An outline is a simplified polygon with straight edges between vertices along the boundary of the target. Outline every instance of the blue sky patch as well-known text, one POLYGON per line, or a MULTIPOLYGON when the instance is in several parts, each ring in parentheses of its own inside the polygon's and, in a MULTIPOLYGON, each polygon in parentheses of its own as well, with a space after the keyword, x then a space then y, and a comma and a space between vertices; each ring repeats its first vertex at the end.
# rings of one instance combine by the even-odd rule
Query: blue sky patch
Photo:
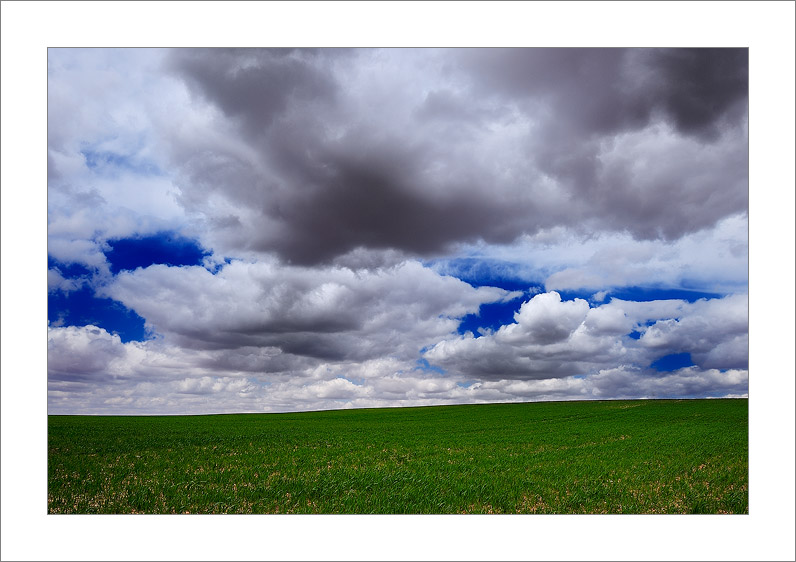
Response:
POLYGON ((536 293, 543 292, 543 287, 519 278, 514 264, 496 260, 485 260, 473 258, 461 258, 452 260, 442 260, 438 262, 428 262, 427 266, 434 268, 435 264, 439 265, 442 272, 456 277, 476 288, 485 286, 496 287, 509 291, 522 291, 524 295, 508 302, 489 303, 481 305, 478 314, 469 314, 463 317, 458 328, 458 333, 463 334, 469 331, 476 337, 480 337, 479 328, 495 331, 503 325, 514 323, 514 315, 519 309, 522 303, 536 293))
POLYGON ((117 333, 123 342, 144 340, 146 337, 143 318, 117 301, 107 298, 96 297, 92 289, 85 287, 68 293, 60 291, 54 291, 48 294, 48 319, 51 324, 58 326, 83 326, 91 324, 102 328, 111 333, 117 333))
MULTIPOLYGON (((677 288, 660 288, 632 286, 606 290, 606 295, 602 302, 609 302, 611 298, 615 298, 626 301, 645 302, 659 300, 682 300, 691 303, 701 299, 709 299, 722 298, 722 294, 689 290, 677 288)), ((579 298, 590 301, 596 291, 580 291, 558 290, 563 300, 571 300, 575 298, 579 298)))
POLYGON ((171 232, 161 232, 150 236, 135 238, 130 238, 108 241, 110 248, 105 254, 110 264, 111 271, 115 274, 123 270, 131 270, 156 264, 161 264, 173 266, 185 266, 202 265, 203 258, 208 254, 196 241, 171 232))
POLYGON ((674 371, 683 368, 694 366, 690 353, 686 352, 666 355, 653 362, 650 366, 652 368, 659 371, 664 372, 674 371))
POLYGON ((479 314, 469 314, 464 317, 461 322, 458 329, 458 334, 463 334, 470 330, 476 337, 480 336, 478 329, 483 328, 495 331, 503 325, 514 323, 514 313, 518 311, 523 301, 523 298, 518 298, 511 301, 498 303, 482 304, 479 310, 479 314))
POLYGON ((608 297, 619 298, 617 299, 640 302, 643 301, 666 300, 682 300, 691 303, 701 299, 710 299, 721 298, 723 294, 690 290, 686 289, 668 288, 627 287, 618 289, 609 292, 608 297))

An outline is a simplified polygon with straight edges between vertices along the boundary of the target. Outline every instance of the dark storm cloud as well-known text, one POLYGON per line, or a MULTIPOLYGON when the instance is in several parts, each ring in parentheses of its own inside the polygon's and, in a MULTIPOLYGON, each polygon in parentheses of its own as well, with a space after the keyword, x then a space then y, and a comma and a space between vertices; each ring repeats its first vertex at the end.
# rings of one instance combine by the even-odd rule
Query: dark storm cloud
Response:
POLYGON ((228 140, 179 139, 172 142, 171 154, 180 171, 181 204, 207 218, 208 244, 218 251, 274 252, 285 261, 303 265, 325 263, 358 250, 393 250, 414 255, 438 255, 460 242, 504 243, 560 224, 589 235, 599 231, 627 231, 637 238, 672 240, 710 226, 725 217, 747 211, 747 171, 746 125, 747 51, 740 49, 467 49, 447 51, 403 50, 237 50, 179 50, 172 53, 170 67, 197 93, 230 120, 227 125, 215 127, 211 135, 231 135, 228 140), (225 201, 223 209, 211 201, 225 201))
POLYGON ((653 79, 654 89, 649 96, 655 104, 660 105, 681 132, 711 137, 715 135, 722 120, 734 111, 745 111, 748 94, 748 49, 662 49, 652 51, 649 55, 651 71, 657 73, 657 79, 653 79))
POLYGON ((470 71, 473 83, 486 92, 501 92, 513 99, 530 99, 554 105, 556 125, 565 132, 567 128, 582 134, 609 134, 646 125, 656 111, 660 111, 684 134, 711 135, 725 115, 746 102, 748 86, 748 51, 744 49, 692 49, 533 48, 529 49, 494 49, 462 50, 461 55, 463 67, 470 71))
MULTIPOLYGON (((421 255, 440 251, 453 242, 483 238, 492 242, 509 242, 525 228, 534 229, 542 214, 534 213, 532 201, 499 200, 481 187, 491 178, 465 165, 459 177, 428 178, 427 171, 450 157, 439 150, 438 141, 385 133, 355 119, 340 136, 330 136, 329 131, 346 111, 301 98, 296 76, 302 76, 300 83, 325 83, 327 93, 339 89, 325 82, 327 71, 310 69, 317 59, 290 63, 303 69, 286 72, 286 81, 272 81, 283 71, 285 54, 274 63, 271 54, 258 55, 245 50, 211 55, 211 64, 216 70, 199 70, 200 55, 179 53, 175 67, 190 76, 189 82, 241 124, 258 155, 256 163, 226 151, 186 151, 181 166, 187 185, 179 199, 189 208, 201 209, 210 193, 220 194, 240 209, 240 215, 215 216, 210 219, 224 243, 243 249, 276 253, 289 263, 308 264, 324 262, 362 247, 381 250, 395 249, 421 255), (246 67, 247 79, 243 81, 225 67, 244 64, 237 59, 253 57, 259 64, 246 67), (260 96, 249 90, 250 84, 269 84, 260 96), (214 82, 226 80, 228 84, 219 88, 214 82)), ((429 111, 439 111, 439 99, 429 111)))
POLYGON ((395 248, 421 255, 441 251, 452 242, 480 237, 492 242, 510 242, 516 235, 519 221, 533 216, 531 204, 525 203, 512 210, 487 194, 460 184, 434 194, 429 193, 421 171, 430 164, 424 150, 401 146, 400 138, 374 144, 370 138, 347 138, 328 147, 301 167, 300 188, 293 192, 282 192, 264 209, 264 213, 280 225, 280 234, 273 239, 261 240, 258 250, 266 251, 274 247, 284 257, 301 265, 326 261, 362 246, 373 249, 395 248), (484 216, 498 217, 502 220, 484 222, 484 216))
POLYGON ((522 105, 530 112, 538 105, 547 108, 539 116, 539 134, 528 143, 527 155, 570 196, 569 225, 581 224, 587 230, 628 230, 639 239, 674 239, 714 224, 721 218, 747 210, 748 145, 745 128, 748 81, 748 54, 746 49, 498 49, 464 51, 460 58, 477 92, 522 105))
POLYGON ((182 49, 174 51, 170 65, 195 86, 195 91, 200 92, 217 105, 229 116, 239 121, 244 130, 253 135, 262 134, 274 120, 284 113, 289 104, 334 97, 336 86, 329 73, 322 65, 312 65, 312 60, 339 50, 319 51, 292 49, 182 49))
POLYGON ((565 131, 607 133, 641 121, 645 117, 643 108, 636 104, 618 103, 625 94, 622 73, 627 53, 620 49, 555 49, 533 48, 529 49, 468 49, 457 51, 463 68, 469 75, 475 88, 483 94, 503 96, 504 101, 525 103, 529 102, 553 106, 557 127, 565 131))

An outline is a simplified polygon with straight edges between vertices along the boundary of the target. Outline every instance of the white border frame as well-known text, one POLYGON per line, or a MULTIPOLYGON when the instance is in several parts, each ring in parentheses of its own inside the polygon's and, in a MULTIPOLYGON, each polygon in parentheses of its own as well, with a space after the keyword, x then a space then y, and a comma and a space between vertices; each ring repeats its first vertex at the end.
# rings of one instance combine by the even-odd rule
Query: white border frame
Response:
POLYGON ((2 2, 2 11, 2 325, 2 560, 239 560, 262 559, 293 560, 528 560, 651 560, 655 559, 794 560, 794 185, 794 2, 2 2), (47 516, 46 511, 46 311, 44 270, 46 241, 46 49, 50 46, 384 46, 749 46, 750 60, 750 516, 196 516, 47 516))

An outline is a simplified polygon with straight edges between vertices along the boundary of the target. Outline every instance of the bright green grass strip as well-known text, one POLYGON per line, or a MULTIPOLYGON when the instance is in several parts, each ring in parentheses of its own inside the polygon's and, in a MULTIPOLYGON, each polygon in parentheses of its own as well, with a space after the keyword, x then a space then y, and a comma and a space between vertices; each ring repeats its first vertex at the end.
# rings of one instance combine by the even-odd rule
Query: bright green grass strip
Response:
POLYGON ((48 442, 48 512, 53 513, 662 513, 748 513, 748 400, 615 401, 477 405, 332 411, 291 414, 251 414, 204 416, 116 417, 50 416, 48 442))

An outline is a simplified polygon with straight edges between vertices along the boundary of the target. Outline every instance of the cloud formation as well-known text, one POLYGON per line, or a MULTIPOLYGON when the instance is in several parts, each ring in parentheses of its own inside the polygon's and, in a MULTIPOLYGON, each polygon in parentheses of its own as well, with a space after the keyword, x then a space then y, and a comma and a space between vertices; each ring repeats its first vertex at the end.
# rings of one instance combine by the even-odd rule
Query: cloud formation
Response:
POLYGON ((409 49, 393 51, 349 50, 175 50, 169 63, 196 96, 213 110, 235 142, 211 134, 172 145, 186 207, 206 216, 216 228, 214 243, 228 249, 274 252, 286 261, 306 265, 330 261, 357 248, 402 250, 416 256, 440 253, 461 242, 506 243, 560 224, 584 232, 630 232, 635 238, 672 240, 709 227, 728 216, 745 212, 747 204, 746 50, 740 49, 655 50, 621 49, 510 49, 427 51, 409 49), (422 69, 408 84, 406 74, 418 63, 422 69), (223 214, 208 204, 216 198, 224 200, 223 214))
POLYGON ((748 116, 748 52, 742 49, 50 49, 48 56, 48 285, 51 307, 48 332, 49 406, 53 413, 185 413, 259 411, 520 400, 745 395, 748 369, 748 116), (692 365, 665 372, 652 365, 670 355, 690 358, 692 365), (77 314, 85 305, 115 309, 114 324, 103 314, 77 314), (665 291, 701 292, 686 301, 663 296, 665 291), (130 317, 146 325, 127 330, 130 317))
POLYGON ((180 345, 197 348, 235 349, 242 347, 274 347, 296 355, 332 359, 367 359, 387 355, 414 358, 421 347, 455 331, 461 318, 468 313, 476 312, 481 304, 501 300, 512 296, 508 291, 490 287, 475 288, 455 278, 440 276, 416 262, 405 262, 389 269, 356 271, 338 267, 316 268, 284 267, 275 263, 234 261, 215 275, 202 267, 171 267, 159 265, 120 274, 102 292, 144 315, 157 331, 180 345))
POLYGON ((423 355, 429 362, 468 378, 499 380, 512 379, 521 380, 590 375, 619 366, 629 366, 637 369, 648 368, 656 359, 670 354, 689 353, 698 368, 748 369, 748 304, 746 295, 732 295, 720 299, 702 300, 692 303, 679 300, 632 302, 616 299, 593 308, 583 298, 564 302, 556 291, 536 295, 522 305, 514 317, 514 322, 478 338, 471 333, 439 342, 423 355))

